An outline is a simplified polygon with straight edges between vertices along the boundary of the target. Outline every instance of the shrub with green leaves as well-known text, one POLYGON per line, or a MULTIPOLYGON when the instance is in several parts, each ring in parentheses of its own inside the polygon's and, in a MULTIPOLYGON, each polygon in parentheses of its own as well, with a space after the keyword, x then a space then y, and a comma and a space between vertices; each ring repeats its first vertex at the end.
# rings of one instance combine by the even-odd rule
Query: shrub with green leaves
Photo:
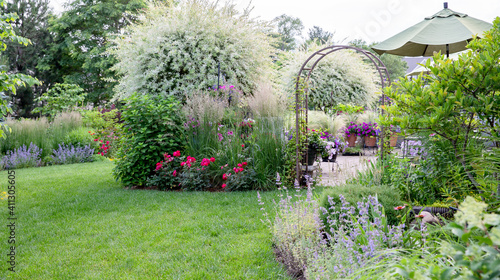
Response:
POLYGON ((387 218, 388 225, 397 225, 400 221, 399 214, 394 208, 403 204, 399 196, 398 191, 391 187, 386 185, 376 186, 368 186, 353 184, 347 184, 342 186, 337 186, 333 188, 324 190, 319 201, 320 205, 326 209, 330 208, 330 200, 336 202, 336 204, 340 204, 339 195, 343 195, 348 203, 355 206, 365 198, 369 196, 377 196, 379 203, 384 207, 387 218))
POLYGON ((242 14, 236 10, 233 4, 217 2, 213 3, 207 0, 189 0, 175 6, 158 5, 149 7, 140 22, 129 27, 126 34, 114 40, 116 47, 113 51, 119 61, 113 68, 122 76, 115 90, 115 99, 122 99, 135 92, 146 93, 153 95, 175 95, 184 99, 186 93, 208 89, 217 83, 218 65, 220 61, 220 70, 225 76, 226 81, 232 84, 237 84, 244 93, 253 93, 260 78, 269 76, 272 52, 269 42, 270 38, 263 32, 268 28, 263 22, 251 18, 249 14, 250 10, 245 10, 242 14))
POLYGON ((153 96, 136 93, 125 100, 127 102, 122 114, 123 124, 123 130, 122 145, 117 154, 117 160, 114 172, 115 177, 121 180, 125 186, 144 186, 147 180, 154 172, 154 167, 156 163, 162 160, 162 155, 167 151, 172 151, 181 150, 185 142, 184 139, 182 126, 181 107, 177 99, 173 96, 165 97, 153 96))
POLYGON ((36 113, 40 113, 43 115, 47 115, 51 118, 53 118, 59 113, 66 111, 70 111, 84 101, 86 94, 78 85, 70 84, 61 84, 57 83, 41 96, 37 100, 42 103, 42 106, 36 108, 31 112, 36 113))

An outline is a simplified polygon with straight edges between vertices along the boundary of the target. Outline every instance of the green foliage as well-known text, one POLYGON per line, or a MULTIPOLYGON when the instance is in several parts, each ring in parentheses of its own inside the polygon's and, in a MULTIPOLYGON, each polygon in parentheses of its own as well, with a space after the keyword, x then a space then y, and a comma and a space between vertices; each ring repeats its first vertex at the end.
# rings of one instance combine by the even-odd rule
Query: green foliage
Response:
POLYGON ((122 136, 122 131, 121 112, 112 106, 113 109, 107 110, 108 109, 98 110, 96 109, 88 111, 83 111, 82 116, 83 125, 92 128, 91 134, 95 143, 99 145, 97 148, 99 154, 107 157, 112 158, 116 155, 116 151, 120 149, 120 140, 122 136))
POLYGON ((362 49, 369 51, 380 58, 388 70, 391 81, 395 81, 400 79, 404 77, 408 68, 408 66, 401 56, 399 56, 388 54, 384 54, 380 56, 374 51, 370 48, 378 43, 375 42, 369 45, 368 45, 366 41, 358 39, 349 42, 349 44, 362 49))
POLYGON ((303 48, 308 49, 311 44, 322 45, 334 45, 333 39, 334 33, 331 33, 322 29, 321 27, 317 26, 313 26, 313 27, 309 29, 307 33, 308 37, 306 41, 302 46, 303 48))
POLYGON ((211 3, 207 0, 196 1, 192 0, 180 3, 178 7, 150 6, 141 22, 133 25, 127 30, 127 34, 115 39, 117 47, 113 52, 119 61, 113 68, 121 77, 119 84, 115 88, 115 99, 121 99, 137 92, 163 96, 174 95, 184 101, 188 94, 201 90, 206 90, 217 84, 218 66, 220 62, 220 70, 229 84, 237 84, 244 94, 250 94, 255 90, 258 80, 269 77, 272 50, 269 43, 270 38, 263 32, 268 28, 265 23, 251 18, 247 9, 241 15, 232 4, 211 3))
POLYGON ((455 216, 455 222, 448 223, 447 228, 458 238, 459 242, 453 241, 443 241, 440 248, 441 254, 440 258, 447 258, 452 260, 451 265, 441 264, 434 262, 430 262, 425 265, 428 269, 422 269, 422 267, 415 267, 406 261, 394 266, 392 270, 398 275, 404 278, 437 279, 443 280, 452 279, 498 279, 500 272, 498 268, 500 264, 500 251, 498 246, 500 246, 500 214, 486 213, 487 204, 478 201, 471 197, 467 197, 463 203, 459 207, 460 211, 455 216))
POLYGON ((377 195, 378 201, 384 207, 388 225, 398 225, 401 219, 398 217, 401 213, 398 212, 393 208, 404 205, 395 189, 387 185, 373 186, 367 186, 359 184, 347 184, 326 189, 322 192, 321 197, 318 201, 320 206, 328 210, 331 205, 329 201, 334 201, 337 205, 341 205, 339 198, 339 195, 343 195, 346 201, 350 203, 351 206, 357 206, 357 203, 368 197, 377 195))
POLYGON ((338 114, 340 113, 351 114, 355 114, 362 113, 364 112, 364 108, 362 106, 358 106, 347 104, 337 104, 332 110, 338 114))
POLYGON ((18 148, 24 145, 29 146, 31 142, 43 150, 41 157, 43 159, 52 154, 52 149, 57 149, 59 145, 67 140, 66 136, 73 131, 79 129, 82 125, 80 114, 76 111, 71 113, 64 113, 57 116, 51 124, 46 118, 13 120, 8 120, 4 123, 11 128, 10 132, 6 132, 6 139, 0 139, 0 151, 3 155, 8 151, 18 148))
POLYGON ((290 16, 283 14, 280 16, 275 18, 274 20, 276 23, 277 31, 277 35, 279 39, 276 45, 277 48, 283 51, 289 51, 295 49, 297 45, 295 37, 300 36, 304 27, 304 26, 300 18, 290 16))
MULTIPOLYGON (((23 86, 27 84, 31 86, 39 81, 27 75, 18 73, 14 74, 10 74, 8 67, 4 65, 0 65, 0 98, 0 118, 4 119, 6 115, 12 112, 12 110, 8 105, 7 101, 3 97, 5 92, 10 91, 14 94, 16 93, 16 87, 23 86)), ((0 56, 7 48, 7 43, 9 40, 13 43, 26 46, 31 43, 29 39, 16 35, 12 25, 14 21, 18 19, 17 15, 13 13, 2 13, 0 15, 0 56)), ((4 129, 8 129, 3 122, 0 126, 0 137, 5 137, 4 129)), ((0 5, 3 6, 5 2, 0 0, 0 5)))
POLYGON ((90 131, 85 127, 81 127, 79 128, 71 131, 67 134, 65 138, 64 143, 68 145, 72 145, 76 147, 83 147, 89 145, 93 145, 94 141, 95 142, 93 137, 90 131))
MULTIPOLYGON (((476 145, 475 149, 470 149, 472 142, 485 136, 499 135, 500 129, 499 123, 500 113, 498 109, 500 102, 500 66, 498 62, 500 58, 500 18, 496 18, 492 29, 484 34, 482 39, 475 38, 468 46, 472 51, 460 55, 458 59, 453 61, 446 59, 441 55, 435 55, 433 67, 429 61, 426 66, 431 70, 431 75, 421 75, 416 79, 411 80, 407 79, 390 88, 386 88, 384 92, 390 98, 392 103, 384 108, 387 112, 382 119, 382 125, 397 125, 408 132, 421 131, 427 131, 437 134, 445 146, 452 148, 448 151, 453 157, 454 162, 461 165, 461 171, 465 174, 468 181, 476 188, 490 194, 497 190, 496 185, 483 186, 476 179, 477 174, 473 173, 472 162, 473 155, 481 154, 487 147, 476 145)), ((499 143, 493 143, 498 147, 499 143)))
POLYGON ((42 102, 42 106, 38 107, 33 110, 33 113, 39 113, 43 115, 48 115, 51 120, 58 114, 65 111, 70 111, 79 105, 82 105, 86 95, 83 91, 84 90, 77 85, 73 84, 56 84, 52 87, 48 91, 38 98, 38 102, 42 102))
POLYGON ((167 97, 152 96, 141 94, 135 94, 124 100, 127 102, 122 113, 123 125, 123 130, 122 145, 117 155, 117 162, 114 170, 114 174, 117 179, 120 179, 125 186, 144 186, 147 180, 153 173, 155 164, 161 160, 162 156, 165 151, 173 151, 181 149, 185 143, 182 126, 181 108, 179 103, 173 96, 167 97))
POLYGON ((5 6, 0 7, 3 12, 13 13, 17 14, 18 18, 12 22, 13 31, 17 34, 22 34, 23 37, 29 38, 32 43, 25 46, 13 41, 6 41, 7 48, 2 56, 8 68, 9 73, 30 75, 37 78, 41 83, 34 85, 22 86, 18 88, 15 95, 10 92, 6 93, 9 97, 9 101, 13 109, 14 115, 22 117, 30 117, 34 105, 34 101, 42 92, 46 91, 48 86, 52 85, 57 78, 50 72, 41 71, 36 68, 39 62, 45 55, 49 44, 53 37, 48 30, 48 21, 51 14, 48 0, 7 0, 5 6))
POLYGON ((120 33, 123 28, 132 22, 136 21, 138 12, 147 5, 144 0, 101 0, 97 1, 91 0, 76 0, 70 2, 66 10, 59 17, 51 19, 49 30, 54 36, 54 40, 46 54, 39 63, 38 68, 44 71, 54 73, 57 78, 64 80, 59 82, 79 85, 87 94, 87 102, 99 103, 111 99, 113 86, 116 85, 114 72, 109 69, 116 63, 116 58, 106 53, 110 47, 110 40, 120 33))

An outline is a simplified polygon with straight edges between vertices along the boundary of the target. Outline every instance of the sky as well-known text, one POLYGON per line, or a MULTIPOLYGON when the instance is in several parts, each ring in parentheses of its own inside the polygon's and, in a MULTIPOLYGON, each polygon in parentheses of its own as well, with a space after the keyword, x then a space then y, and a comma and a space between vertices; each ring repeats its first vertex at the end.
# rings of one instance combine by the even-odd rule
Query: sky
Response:
MULTIPOLYGON (((307 31, 314 26, 318 26, 334 34, 334 42, 339 43, 345 43, 354 39, 362 39, 368 42, 380 42, 398 33, 443 9, 443 1, 435 0, 316 0, 233 0, 238 9, 242 10, 249 6, 253 6, 251 16, 264 20, 271 20, 283 14, 300 18, 304 25, 303 37, 307 36, 307 31)), ((495 17, 500 16, 500 0, 448 0, 448 6, 451 10, 467 14, 472 17, 492 23, 495 17)), ((66 0, 51 0, 51 5, 58 14, 63 10, 62 5, 66 0)))

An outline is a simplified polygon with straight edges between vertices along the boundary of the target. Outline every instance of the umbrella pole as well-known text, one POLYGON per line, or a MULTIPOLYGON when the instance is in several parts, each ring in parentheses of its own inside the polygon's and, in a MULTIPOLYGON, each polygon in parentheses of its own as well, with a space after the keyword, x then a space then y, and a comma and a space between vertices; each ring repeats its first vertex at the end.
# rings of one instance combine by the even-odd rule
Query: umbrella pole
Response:
POLYGON ((449 58, 449 44, 446 44, 446 57, 449 58))

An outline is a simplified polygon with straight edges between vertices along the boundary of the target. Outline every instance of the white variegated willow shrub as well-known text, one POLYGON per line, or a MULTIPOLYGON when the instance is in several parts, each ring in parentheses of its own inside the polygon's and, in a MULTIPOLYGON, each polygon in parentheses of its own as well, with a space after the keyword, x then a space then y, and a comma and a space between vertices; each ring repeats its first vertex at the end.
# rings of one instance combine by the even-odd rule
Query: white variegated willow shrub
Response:
POLYGON ((115 88, 115 99, 122 99, 136 92, 158 95, 175 95, 183 98, 186 94, 208 89, 217 84, 218 76, 218 62, 227 83, 234 84, 245 94, 253 92, 261 77, 270 77, 272 49, 266 31, 270 29, 267 22, 257 20, 250 17, 248 9, 242 12, 236 10, 233 3, 213 3, 207 0, 188 0, 176 5, 151 5, 145 12, 138 23, 130 25, 123 35, 114 40, 115 47, 110 52, 117 56, 118 61, 114 68, 120 76, 119 84, 115 88))

